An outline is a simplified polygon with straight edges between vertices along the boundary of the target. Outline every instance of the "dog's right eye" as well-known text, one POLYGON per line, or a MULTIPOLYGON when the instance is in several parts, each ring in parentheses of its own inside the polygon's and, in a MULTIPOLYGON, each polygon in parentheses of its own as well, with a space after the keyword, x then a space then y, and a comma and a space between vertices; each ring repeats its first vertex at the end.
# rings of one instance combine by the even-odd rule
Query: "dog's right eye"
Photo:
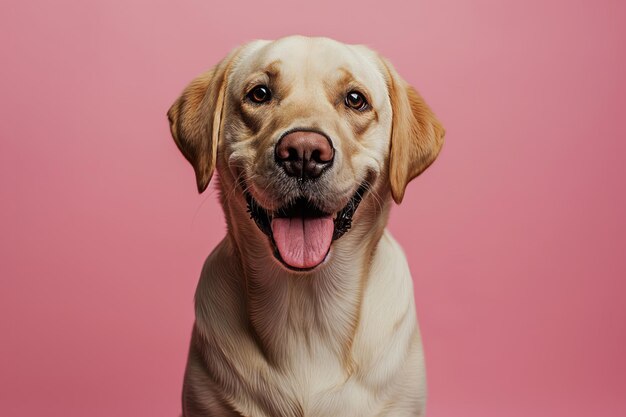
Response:
POLYGON ((271 98, 271 93, 268 87, 264 85, 258 85, 253 88, 247 95, 246 97, 250 100, 255 103, 263 103, 269 101, 271 98))
POLYGON ((356 110, 361 112, 367 109, 369 105, 366 99, 363 94, 357 91, 352 91, 347 94, 345 100, 345 104, 349 107, 356 110))

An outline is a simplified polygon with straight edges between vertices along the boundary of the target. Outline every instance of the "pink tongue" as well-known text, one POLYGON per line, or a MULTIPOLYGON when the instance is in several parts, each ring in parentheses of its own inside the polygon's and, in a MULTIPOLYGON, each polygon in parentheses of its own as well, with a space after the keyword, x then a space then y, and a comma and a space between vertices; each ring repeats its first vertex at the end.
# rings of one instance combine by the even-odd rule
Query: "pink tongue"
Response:
POLYGON ((323 261, 329 249, 332 239, 334 228, 333 218, 330 216, 318 218, 303 218, 299 217, 287 218, 277 218, 273 219, 271 224, 274 240, 281 256, 284 262, 290 266, 296 268, 311 268, 316 266, 323 261))

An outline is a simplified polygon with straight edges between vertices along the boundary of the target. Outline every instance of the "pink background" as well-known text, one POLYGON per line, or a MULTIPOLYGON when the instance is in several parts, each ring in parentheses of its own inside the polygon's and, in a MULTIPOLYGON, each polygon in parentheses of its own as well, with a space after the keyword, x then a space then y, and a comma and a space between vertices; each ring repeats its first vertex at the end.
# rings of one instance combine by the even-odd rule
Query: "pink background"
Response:
POLYGON ((346 42, 368 44, 390 58, 401 74, 421 91, 447 127, 447 142, 437 163, 410 186, 404 205, 394 208, 390 227, 405 248, 415 277, 417 303, 425 343, 430 390, 429 417, 626 416, 626 123, 626 3, 622 1, 395 1, 253 2, 147 1, 4 1, 0 16, 1 90, 0 193, 0 414, 4 416, 177 416, 182 377, 193 316, 192 297, 202 261, 224 234, 224 220, 213 190, 198 197, 191 169, 170 139, 165 112, 186 83, 237 45, 255 38, 274 38, 293 33, 330 36, 346 42))

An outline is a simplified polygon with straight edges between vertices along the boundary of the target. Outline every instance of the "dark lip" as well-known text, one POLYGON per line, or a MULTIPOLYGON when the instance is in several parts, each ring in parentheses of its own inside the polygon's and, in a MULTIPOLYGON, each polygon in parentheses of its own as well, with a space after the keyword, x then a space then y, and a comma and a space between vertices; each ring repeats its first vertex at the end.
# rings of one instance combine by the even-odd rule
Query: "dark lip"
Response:
MULTIPOLYGON (((297 215, 307 217, 316 217, 327 216, 331 214, 322 211, 304 197, 300 197, 294 202, 271 213, 258 204, 249 192, 244 193, 247 202, 248 210, 250 217, 261 231, 268 237, 272 246, 274 257, 281 262, 281 264, 290 270, 300 272, 306 272, 315 269, 319 264, 310 268, 296 268, 289 265, 282 259, 275 242, 271 228, 271 222, 274 217, 292 217, 297 215)), ((359 187, 348 202, 341 210, 337 212, 334 220, 333 242, 343 236, 352 227, 352 219, 362 200, 369 188, 369 184, 366 180, 359 187)), ((324 261, 330 251, 330 247, 324 258, 324 261)))

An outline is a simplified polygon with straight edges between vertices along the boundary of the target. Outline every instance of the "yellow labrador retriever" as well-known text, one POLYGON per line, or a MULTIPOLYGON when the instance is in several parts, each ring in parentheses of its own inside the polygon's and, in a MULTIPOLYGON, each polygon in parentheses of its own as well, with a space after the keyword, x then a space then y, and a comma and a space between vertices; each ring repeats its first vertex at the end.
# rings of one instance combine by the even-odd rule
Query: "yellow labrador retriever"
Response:
POLYGON ((420 95, 398 75, 389 63, 367 47, 343 44, 329 39, 294 36, 274 41, 255 41, 237 49, 215 67, 192 81, 168 112, 172 135, 179 149, 194 167, 199 191, 205 191, 215 169, 219 174, 220 196, 228 226, 226 236, 205 262, 195 296, 195 320, 183 388, 183 416, 316 417, 423 416, 425 403, 425 375, 421 342, 415 313, 411 274, 402 250, 386 229, 392 199, 400 204, 407 184, 434 161, 443 143, 444 130, 420 95))

